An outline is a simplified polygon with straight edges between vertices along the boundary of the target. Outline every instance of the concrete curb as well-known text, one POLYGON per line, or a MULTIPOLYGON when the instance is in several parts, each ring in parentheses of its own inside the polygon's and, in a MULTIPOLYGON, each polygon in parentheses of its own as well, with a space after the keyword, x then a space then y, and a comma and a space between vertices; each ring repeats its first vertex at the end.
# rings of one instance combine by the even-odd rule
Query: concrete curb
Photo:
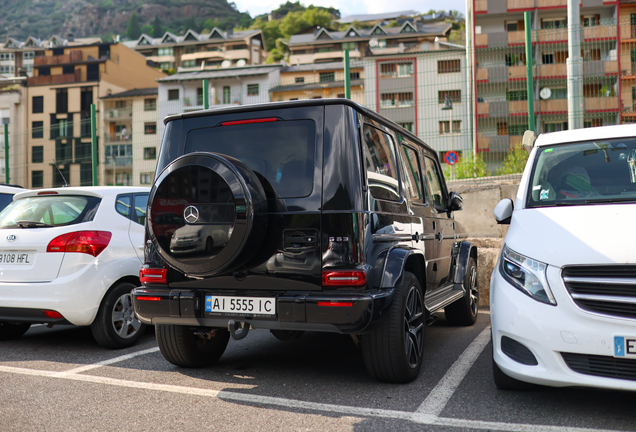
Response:
POLYGON ((489 294, 491 274, 496 264, 503 240, 502 238, 469 238, 467 241, 478 247, 478 257, 477 261, 478 277, 478 284, 480 296, 479 305, 485 308, 489 307, 490 296, 489 294))

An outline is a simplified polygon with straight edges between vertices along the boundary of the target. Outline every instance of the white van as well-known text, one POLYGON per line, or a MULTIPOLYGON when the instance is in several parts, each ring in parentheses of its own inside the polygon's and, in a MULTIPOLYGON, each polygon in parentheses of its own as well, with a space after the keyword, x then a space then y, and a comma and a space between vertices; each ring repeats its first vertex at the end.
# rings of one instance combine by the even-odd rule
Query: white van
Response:
POLYGON ((514 205, 511 199, 502 200, 494 209, 497 223, 510 224, 498 262, 492 274, 490 293, 493 346, 493 372, 496 385, 503 389, 524 389, 536 384, 554 386, 585 386, 636 391, 636 125, 621 125, 542 134, 537 138, 524 171, 514 205))

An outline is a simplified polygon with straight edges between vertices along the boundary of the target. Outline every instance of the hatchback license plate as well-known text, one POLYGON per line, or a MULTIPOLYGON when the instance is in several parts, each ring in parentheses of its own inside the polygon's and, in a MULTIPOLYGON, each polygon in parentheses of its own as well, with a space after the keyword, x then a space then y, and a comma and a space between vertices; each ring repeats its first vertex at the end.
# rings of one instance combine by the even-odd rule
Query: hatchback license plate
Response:
POLYGON ((614 336, 614 357, 632 358, 636 358, 636 337, 614 336))
POLYGON ((206 296, 205 307, 205 311, 211 313, 250 315, 276 315, 276 298, 258 297, 245 297, 223 296, 206 296))
POLYGON ((0 252, 0 265, 6 264, 7 265, 31 265, 33 262, 34 253, 30 252, 0 252))

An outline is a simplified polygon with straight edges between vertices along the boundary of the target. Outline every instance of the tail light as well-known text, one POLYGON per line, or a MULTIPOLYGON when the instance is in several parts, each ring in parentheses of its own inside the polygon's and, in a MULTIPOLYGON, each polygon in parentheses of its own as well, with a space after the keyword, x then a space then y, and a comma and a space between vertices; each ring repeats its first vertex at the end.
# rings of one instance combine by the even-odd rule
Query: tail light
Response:
POLYGON ((275 118, 260 118, 256 119, 250 119, 244 120, 230 121, 222 122, 221 125, 222 126, 240 125, 245 124, 261 123, 270 122, 275 122, 279 119, 275 118))
POLYGON ((149 268, 143 267, 140 269, 139 276, 140 282, 143 284, 167 284, 167 269, 163 268, 149 268))
POLYGON ((366 274, 364 271, 354 270, 347 270, 343 271, 322 271, 322 285, 326 287, 334 286, 362 286, 366 285, 366 274))
POLYGON ((47 247, 46 252, 52 252, 85 253, 97 257, 108 245, 113 233, 106 231, 78 231, 69 233, 63 234, 51 240, 47 247))
POLYGON ((62 319, 64 318, 59 312, 51 310, 42 310, 43 315, 48 318, 53 319, 62 319))

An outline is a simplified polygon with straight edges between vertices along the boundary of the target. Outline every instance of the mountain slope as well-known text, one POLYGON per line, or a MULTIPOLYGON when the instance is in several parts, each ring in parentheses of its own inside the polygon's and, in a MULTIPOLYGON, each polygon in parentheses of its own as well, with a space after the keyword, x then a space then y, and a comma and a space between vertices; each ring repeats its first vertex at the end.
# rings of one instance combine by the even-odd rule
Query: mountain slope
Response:
POLYGON ((69 33, 73 33, 75 37, 100 36, 119 34, 125 35, 129 20, 134 11, 137 15, 141 26, 150 25, 157 15, 166 29, 178 32, 184 27, 188 18, 195 17, 197 22, 209 19, 221 22, 237 22, 246 15, 237 11, 235 5, 225 0, 62 0, 58 1, 48 0, 0 0, 0 41, 4 41, 8 36, 23 40, 30 36, 41 38, 47 38, 54 34, 65 37, 69 33))

